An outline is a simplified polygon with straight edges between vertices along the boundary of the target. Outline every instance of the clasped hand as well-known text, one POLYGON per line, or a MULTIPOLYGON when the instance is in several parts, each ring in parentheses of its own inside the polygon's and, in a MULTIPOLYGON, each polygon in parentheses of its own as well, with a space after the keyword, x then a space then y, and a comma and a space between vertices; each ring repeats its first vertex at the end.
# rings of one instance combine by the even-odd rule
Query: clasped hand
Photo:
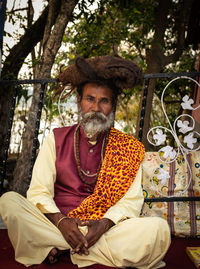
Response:
POLYGON ((75 254, 76 253, 82 255, 82 254, 86 255, 90 254, 89 253, 88 249, 97 242, 100 237, 115 224, 109 219, 104 218, 100 220, 95 220, 81 221, 80 219, 76 218, 66 218, 60 223, 59 228, 65 239, 72 248, 71 254, 75 254), (86 235, 84 236, 80 231, 77 226, 86 226, 88 227, 88 231, 86 235))

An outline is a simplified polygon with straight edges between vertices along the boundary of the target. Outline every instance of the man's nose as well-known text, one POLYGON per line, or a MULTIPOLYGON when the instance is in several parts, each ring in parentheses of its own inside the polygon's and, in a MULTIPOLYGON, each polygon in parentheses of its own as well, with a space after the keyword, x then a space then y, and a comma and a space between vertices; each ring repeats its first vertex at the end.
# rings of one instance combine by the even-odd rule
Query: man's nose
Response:
POLYGON ((96 112, 100 112, 100 108, 99 103, 100 102, 96 101, 94 103, 93 101, 92 110, 92 111, 96 112))

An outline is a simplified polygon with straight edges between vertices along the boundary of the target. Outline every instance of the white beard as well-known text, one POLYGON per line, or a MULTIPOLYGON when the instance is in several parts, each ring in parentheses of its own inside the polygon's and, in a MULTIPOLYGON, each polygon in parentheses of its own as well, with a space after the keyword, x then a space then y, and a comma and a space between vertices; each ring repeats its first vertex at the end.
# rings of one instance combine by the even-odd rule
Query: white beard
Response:
POLYGON ((83 128, 85 133, 88 138, 91 138, 97 134, 109 129, 109 128, 113 126, 114 118, 114 113, 113 111, 107 116, 100 112, 89 112, 83 115, 82 111, 80 109, 79 114, 79 122, 83 128))

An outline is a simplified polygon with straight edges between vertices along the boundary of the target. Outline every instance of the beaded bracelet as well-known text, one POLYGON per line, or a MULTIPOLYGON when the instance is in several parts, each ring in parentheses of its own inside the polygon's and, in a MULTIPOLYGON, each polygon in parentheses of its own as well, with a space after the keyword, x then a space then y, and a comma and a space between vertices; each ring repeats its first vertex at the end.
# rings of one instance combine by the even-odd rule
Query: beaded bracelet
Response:
POLYGON ((57 223, 56 227, 58 228, 60 223, 63 219, 67 219, 69 217, 66 216, 64 216, 60 218, 57 223))

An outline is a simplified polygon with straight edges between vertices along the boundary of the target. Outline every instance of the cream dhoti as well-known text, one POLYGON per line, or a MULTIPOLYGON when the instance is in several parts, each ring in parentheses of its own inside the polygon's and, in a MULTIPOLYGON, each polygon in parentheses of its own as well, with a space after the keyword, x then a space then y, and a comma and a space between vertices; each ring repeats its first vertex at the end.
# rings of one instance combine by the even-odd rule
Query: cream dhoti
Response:
MULTIPOLYGON (((160 262, 166 253, 170 243, 170 234, 169 227, 166 221, 160 218, 155 217, 141 218, 136 217, 122 221, 115 225, 100 238, 96 244, 89 249, 89 255, 71 255, 72 262, 80 267, 88 266, 97 263, 109 266, 118 267, 155 268, 159 268, 164 265, 160 262)), ((71 249, 63 237, 58 228, 52 224, 38 208, 22 196, 14 192, 7 192, 0 199, 0 213, 4 222, 8 229, 9 237, 15 250, 15 257, 17 261, 27 266, 34 264, 40 264, 48 255, 52 248, 56 247, 61 250, 71 249)), ((87 234, 87 227, 80 227, 81 233, 87 234)))

